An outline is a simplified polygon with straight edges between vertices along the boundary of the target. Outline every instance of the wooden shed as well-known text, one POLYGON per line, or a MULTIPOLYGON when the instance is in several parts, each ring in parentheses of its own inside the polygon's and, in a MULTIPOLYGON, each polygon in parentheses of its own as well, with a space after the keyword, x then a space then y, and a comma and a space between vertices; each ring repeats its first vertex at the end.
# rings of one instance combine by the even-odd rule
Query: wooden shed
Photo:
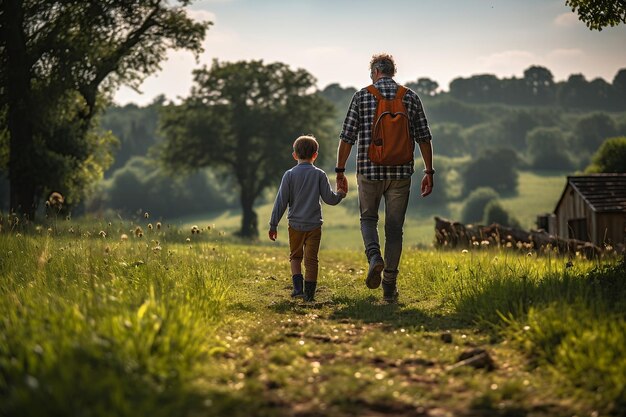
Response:
POLYGON ((554 211, 556 218, 556 234, 563 238, 572 238, 591 242, 600 246, 606 244, 616 245, 626 243, 626 174, 591 174, 593 175, 567 176, 567 183, 554 211))

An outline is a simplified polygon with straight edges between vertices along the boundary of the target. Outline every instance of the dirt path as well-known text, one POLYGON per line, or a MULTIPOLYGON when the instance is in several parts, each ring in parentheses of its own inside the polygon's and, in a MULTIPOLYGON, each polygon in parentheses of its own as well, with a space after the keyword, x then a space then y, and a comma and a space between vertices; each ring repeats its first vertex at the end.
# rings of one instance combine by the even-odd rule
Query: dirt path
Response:
POLYGON ((216 415, 233 416, 460 416, 546 416, 573 415, 566 401, 553 399, 552 379, 540 369, 529 370, 527 360, 510 347, 506 340, 498 340, 445 310, 438 299, 420 299, 404 293, 399 303, 390 305, 381 301, 381 292, 364 289, 360 259, 347 262, 330 257, 323 266, 316 303, 289 299, 290 284, 285 266, 276 261, 276 252, 258 254, 249 274, 233 285, 238 292, 229 309, 227 323, 219 332, 221 347, 207 363, 205 377, 197 384, 211 393, 205 405, 216 415))

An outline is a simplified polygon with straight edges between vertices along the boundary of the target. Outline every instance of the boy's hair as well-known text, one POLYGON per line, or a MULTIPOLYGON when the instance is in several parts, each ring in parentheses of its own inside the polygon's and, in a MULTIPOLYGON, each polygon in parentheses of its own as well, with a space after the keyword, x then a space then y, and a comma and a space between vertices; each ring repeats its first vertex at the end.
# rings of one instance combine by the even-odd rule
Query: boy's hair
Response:
POLYGON ((396 72, 396 67, 394 59, 392 55, 384 53, 374 54, 371 59, 370 64, 370 71, 377 69, 386 75, 393 77, 396 72))
POLYGON ((296 139, 293 145, 293 149, 299 159, 307 160, 312 158, 314 153, 318 152, 319 146, 318 142, 313 135, 303 135, 296 139))

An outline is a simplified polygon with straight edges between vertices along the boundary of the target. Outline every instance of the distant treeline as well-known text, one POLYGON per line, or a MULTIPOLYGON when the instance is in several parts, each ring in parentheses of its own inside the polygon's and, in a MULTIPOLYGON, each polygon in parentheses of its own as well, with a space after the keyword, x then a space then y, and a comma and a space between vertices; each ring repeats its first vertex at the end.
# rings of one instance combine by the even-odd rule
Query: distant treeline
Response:
MULTIPOLYGON (((550 70, 541 66, 532 66, 524 71, 523 77, 501 78, 491 74, 474 75, 467 78, 459 77, 452 80, 447 92, 440 89, 438 83, 428 78, 420 78, 416 81, 405 84, 418 93, 422 99, 440 95, 446 95, 464 102, 473 103, 497 103, 526 106, 554 106, 570 110, 593 110, 622 111, 626 110, 626 68, 619 70, 610 84, 601 77, 588 81, 583 74, 573 74, 565 81, 556 82, 550 70)), ((324 89, 324 96, 334 102, 345 98, 345 94, 353 94, 354 88, 348 86, 343 93, 338 84, 331 84, 324 89)))

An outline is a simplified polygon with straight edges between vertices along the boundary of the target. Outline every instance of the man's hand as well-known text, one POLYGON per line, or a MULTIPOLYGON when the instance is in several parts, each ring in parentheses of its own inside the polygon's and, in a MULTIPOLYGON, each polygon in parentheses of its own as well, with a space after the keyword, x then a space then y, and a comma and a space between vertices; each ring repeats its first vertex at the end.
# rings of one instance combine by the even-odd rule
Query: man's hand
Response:
POLYGON ((274 231, 270 230, 268 234, 270 240, 275 241, 277 238, 277 231, 274 231))
POLYGON ((336 187, 337 191, 342 191, 346 193, 347 195, 348 191, 348 182, 346 176, 342 173, 338 173, 336 177, 336 187))
POLYGON ((434 185, 433 178, 433 174, 425 174, 422 180, 421 185, 421 193, 422 197, 425 197, 431 194, 434 185))

